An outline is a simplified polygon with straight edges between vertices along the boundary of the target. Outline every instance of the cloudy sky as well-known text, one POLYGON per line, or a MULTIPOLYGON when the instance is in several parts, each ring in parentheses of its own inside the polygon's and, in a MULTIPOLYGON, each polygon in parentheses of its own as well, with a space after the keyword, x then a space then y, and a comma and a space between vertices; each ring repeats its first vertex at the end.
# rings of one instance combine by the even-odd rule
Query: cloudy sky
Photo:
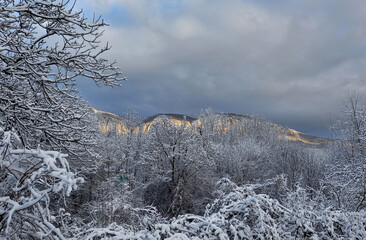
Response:
POLYGON ((273 122, 311 134, 329 137, 329 119, 335 117, 342 109, 349 93, 355 91, 361 95, 362 102, 366 104, 366 1, 362 0, 164 0, 79 0, 78 7, 83 9, 86 15, 101 14, 110 25, 105 31, 103 40, 109 42, 114 48, 103 57, 117 61, 128 80, 121 88, 96 87, 89 81, 81 81, 79 87, 83 96, 95 108, 123 115, 129 106, 133 107, 144 117, 158 113, 181 113, 189 115, 198 114, 202 109, 210 107, 220 112, 231 112, 243 114, 258 114, 273 122))

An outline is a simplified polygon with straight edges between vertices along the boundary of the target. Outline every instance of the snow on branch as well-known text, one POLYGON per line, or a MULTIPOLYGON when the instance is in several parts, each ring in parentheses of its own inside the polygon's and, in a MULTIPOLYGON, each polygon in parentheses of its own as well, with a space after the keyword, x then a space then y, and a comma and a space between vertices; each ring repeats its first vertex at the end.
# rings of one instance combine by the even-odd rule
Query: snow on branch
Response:
POLYGON ((83 16, 81 11, 74 11, 74 1, 48 0, 36 0, 32 1, 24 0, 15 1, 9 0, 0 1, 0 118, 7 130, 14 128, 27 148, 36 148, 40 141, 43 149, 65 149, 70 153, 74 154, 75 150, 70 145, 77 144, 85 146, 91 143, 87 135, 88 128, 83 128, 88 123, 83 116, 87 115, 87 104, 80 100, 75 87, 77 79, 81 77, 90 79, 97 84, 101 83, 108 86, 119 86, 125 79, 116 63, 103 58, 102 54, 112 48, 107 44, 101 47, 102 28, 107 24, 99 17, 89 20, 83 16))
POLYGON ((63 196, 69 196, 71 191, 77 189, 77 184, 83 182, 83 179, 76 177, 74 173, 70 172, 67 155, 54 151, 44 151, 40 149, 28 149, 20 148, 17 134, 11 131, 5 131, 0 128, 0 134, 2 138, 0 145, 0 174, 1 178, 0 187, 0 213, 1 217, 0 234, 13 239, 20 239, 26 237, 53 239, 65 239, 56 225, 55 218, 50 211, 51 199, 55 194, 60 194, 63 196))
POLYGON ((300 188, 294 193, 290 195, 286 206, 281 204, 276 200, 272 199, 267 195, 255 193, 253 189, 258 187, 249 185, 238 187, 227 179, 222 179, 218 185, 221 195, 209 206, 204 217, 190 214, 181 215, 166 222, 156 223, 146 229, 135 232, 124 228, 116 224, 112 224, 105 228, 91 228, 78 235, 77 239, 177 239, 218 239, 222 240, 237 239, 356 239, 365 239, 366 233, 364 226, 366 222, 366 216, 362 213, 357 213, 334 211, 320 207, 311 207, 319 204, 310 201, 304 202, 305 192, 300 188))

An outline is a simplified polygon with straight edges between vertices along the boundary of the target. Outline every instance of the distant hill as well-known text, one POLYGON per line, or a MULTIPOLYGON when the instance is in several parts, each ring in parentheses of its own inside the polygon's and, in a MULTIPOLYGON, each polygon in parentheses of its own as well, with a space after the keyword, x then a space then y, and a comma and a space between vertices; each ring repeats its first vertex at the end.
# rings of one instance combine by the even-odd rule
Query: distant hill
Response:
MULTIPOLYGON (((192 125, 200 126, 204 120, 181 114, 167 113, 162 113, 153 115, 142 120, 138 127, 131 129, 127 129, 128 121, 125 117, 99 110, 92 109, 97 117, 100 131, 104 133, 112 131, 116 131, 117 134, 124 134, 130 131, 136 133, 141 131, 144 133, 148 133, 153 125, 160 121, 163 118, 168 118, 173 124, 178 125, 184 124, 188 127, 192 125)), ((323 138, 306 134, 295 130, 284 127, 278 124, 271 123, 265 120, 258 121, 258 118, 251 116, 232 113, 221 113, 217 115, 220 122, 216 123, 216 127, 220 127, 224 131, 228 130, 229 128, 238 126, 238 123, 257 121, 260 124, 265 124, 270 127, 276 129, 282 137, 290 141, 291 141, 306 145, 318 146, 321 147, 331 140, 329 139, 323 138)))
POLYGON ((123 134, 127 133, 128 129, 126 127, 126 123, 127 119, 125 117, 121 116, 111 113, 99 110, 92 108, 92 110, 95 114, 98 120, 99 128, 101 132, 106 133, 113 131, 115 131, 119 134, 123 134))
POLYGON ((142 123, 146 123, 156 120, 154 119, 161 117, 159 116, 164 116, 170 119, 174 119, 179 121, 183 121, 183 120, 187 121, 191 123, 196 120, 198 119, 196 118, 195 118, 181 114, 170 114, 172 113, 165 114, 159 113, 161 114, 156 114, 147 118, 143 119, 142 123))

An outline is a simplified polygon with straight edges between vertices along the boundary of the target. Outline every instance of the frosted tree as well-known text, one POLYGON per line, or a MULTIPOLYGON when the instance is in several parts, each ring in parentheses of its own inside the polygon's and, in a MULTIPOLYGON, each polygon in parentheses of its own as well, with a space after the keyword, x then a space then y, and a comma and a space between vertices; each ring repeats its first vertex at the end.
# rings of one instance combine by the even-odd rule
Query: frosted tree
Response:
POLYGON ((351 95, 348 102, 339 119, 333 124, 332 129, 337 140, 333 142, 329 151, 330 160, 327 174, 325 182, 333 196, 336 208, 345 208, 351 210, 360 210, 366 208, 366 157, 365 153, 366 145, 366 109, 360 104, 358 95, 351 95))
POLYGON ((213 164, 206 156, 201 135, 197 132, 187 127, 184 120, 181 125, 176 125, 167 118, 161 118, 153 127, 145 161, 149 171, 148 178, 147 198, 158 204, 162 213, 167 213, 171 215, 175 215, 189 211, 192 212, 198 212, 205 204, 206 198, 210 191, 210 174, 213 164))
POLYGON ((82 148, 93 143, 92 131, 87 127, 89 110, 84 102, 80 101, 75 88, 77 77, 90 78, 93 82, 111 86, 120 85, 122 79, 120 69, 100 56, 111 47, 107 46, 99 48, 99 39, 102 33, 101 28, 106 25, 101 18, 94 18, 89 22, 80 11, 75 11, 73 1, 43 0, 20 0, 16 1, 6 0, 0 2, 0 136, 3 140, 0 144, 0 222, 0 235, 10 239, 30 239, 34 238, 51 239, 64 239, 61 219, 64 215, 56 211, 61 209, 61 201, 50 201, 67 197, 80 181, 71 171, 65 154, 58 151, 63 151, 75 156, 86 151, 82 148))
POLYGON ((114 64, 101 57, 100 55, 111 48, 107 45, 103 48, 99 48, 99 39, 102 33, 100 28, 106 25, 101 18, 94 18, 89 22, 83 17, 82 12, 74 10, 74 5, 72 1, 37 0, 33 1, 23 0, 16 1, 5 0, 0 2, 0 79, 0 118, 5 130, 14 129, 18 134, 24 146, 35 147, 39 144, 43 147, 54 149, 66 149, 70 152, 74 151, 73 143, 90 144, 88 138, 82 133, 87 132, 85 116, 88 110, 84 107, 85 103, 80 101, 75 88, 76 78, 81 77, 92 79, 97 83, 113 86, 120 84, 120 71, 114 64))
POLYGON ((70 170, 66 155, 56 151, 46 151, 39 149, 27 149, 23 147, 20 139, 16 133, 12 131, 5 131, 0 127, 0 135, 2 139, 0 143, 0 174, 1 178, 0 191, 0 236, 4 236, 8 239, 64 239, 62 231, 59 227, 62 227, 62 218, 66 216, 61 208, 57 210, 50 208, 52 198, 59 197, 63 198, 70 195, 71 191, 77 189, 77 183, 84 180, 81 178, 77 178, 70 170))
POLYGON ((88 174, 90 182, 84 185, 89 201, 83 209, 81 215, 90 216, 94 223, 99 226, 105 226, 114 222, 121 224, 126 224, 139 226, 137 212, 142 214, 147 212, 143 210, 136 210, 135 206, 141 207, 141 191, 140 177, 146 175, 147 170, 139 172, 144 167, 140 165, 143 154, 144 140, 145 136, 140 132, 132 132, 139 124, 139 117, 135 111, 129 109, 124 118, 121 118, 120 122, 115 122, 114 128, 105 133, 100 132, 97 141, 99 159, 98 170, 94 173, 88 174), (122 135, 118 130, 118 127, 125 130, 122 135))
POLYGON ((120 162, 120 168, 122 172, 126 175, 132 180, 136 179, 137 171, 137 164, 139 164, 144 141, 145 137, 142 132, 137 130, 141 122, 141 118, 137 112, 131 108, 129 108, 125 115, 126 118, 124 122, 124 125, 127 130, 127 133, 123 135, 120 141, 120 145, 119 147, 123 153, 123 157, 120 162))
POLYGON ((267 183, 238 186, 226 178, 219 180, 215 193, 216 197, 207 207, 204 216, 189 214, 180 215, 167 221, 149 225, 149 227, 136 232, 114 224, 104 228, 92 228, 76 235, 76 239, 184 239, 220 239, 224 240, 235 239, 365 239, 366 235, 365 227, 366 219, 364 213, 333 211, 323 205, 321 199, 313 200, 309 199, 304 189, 298 188, 286 198, 286 204, 282 204, 265 194, 258 194, 257 190, 265 185, 271 185, 279 179, 271 179, 267 183))

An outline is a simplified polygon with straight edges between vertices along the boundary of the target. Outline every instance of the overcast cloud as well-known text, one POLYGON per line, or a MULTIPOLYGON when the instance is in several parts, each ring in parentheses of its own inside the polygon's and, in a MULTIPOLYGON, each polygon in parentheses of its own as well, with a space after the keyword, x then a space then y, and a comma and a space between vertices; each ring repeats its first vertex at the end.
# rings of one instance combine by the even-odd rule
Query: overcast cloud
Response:
POLYGON ((259 114, 269 120, 307 133, 327 136, 329 118, 335 116, 341 110, 349 92, 356 91, 366 100, 366 0, 309 0, 305 1, 281 0, 251 0, 246 1, 234 0, 159 0, 79 0, 78 6, 84 9, 87 15, 93 13, 102 14, 104 19, 111 24, 104 33, 104 39, 114 47, 105 57, 118 62, 128 79, 122 88, 96 88, 89 82, 81 82, 80 87, 82 95, 96 108, 118 114, 126 112, 128 106, 132 106, 144 116, 171 112, 191 115, 199 113, 203 109, 209 107, 222 112, 232 112, 244 114, 259 114))

